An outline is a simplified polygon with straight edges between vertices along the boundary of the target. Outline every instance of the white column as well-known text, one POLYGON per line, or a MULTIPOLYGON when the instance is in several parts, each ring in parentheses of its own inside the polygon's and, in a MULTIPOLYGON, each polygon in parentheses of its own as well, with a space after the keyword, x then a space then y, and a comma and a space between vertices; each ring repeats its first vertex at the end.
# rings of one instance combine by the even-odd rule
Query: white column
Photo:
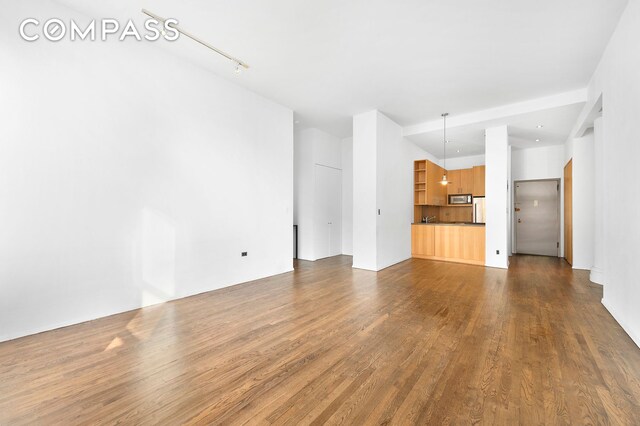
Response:
POLYGON ((602 117, 598 117, 594 122, 594 154, 595 159, 594 170, 595 189, 594 194, 594 201, 595 205, 594 212, 595 217, 594 230, 594 257, 590 275, 590 281, 604 285, 605 283, 605 269, 604 264, 605 260, 604 249, 604 206, 605 188, 603 180, 604 174, 604 153, 602 117))
POLYGON ((509 183, 508 178, 509 150, 507 125, 486 129, 485 133, 486 153, 486 248, 486 267, 508 268, 508 211, 509 207, 508 200, 509 183))
POLYGON ((354 116, 353 121, 353 267, 376 271, 377 267, 377 169, 377 119, 378 112, 376 110, 354 116))

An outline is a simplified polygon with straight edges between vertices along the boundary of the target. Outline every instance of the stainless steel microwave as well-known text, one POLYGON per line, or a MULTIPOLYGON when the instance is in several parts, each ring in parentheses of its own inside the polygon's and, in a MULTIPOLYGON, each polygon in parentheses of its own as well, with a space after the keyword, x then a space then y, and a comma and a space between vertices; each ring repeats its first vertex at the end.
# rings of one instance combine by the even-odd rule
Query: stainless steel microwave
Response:
POLYGON ((470 194, 461 194, 459 195, 449 195, 448 198, 448 204, 453 205, 471 205, 472 203, 472 195, 470 194))

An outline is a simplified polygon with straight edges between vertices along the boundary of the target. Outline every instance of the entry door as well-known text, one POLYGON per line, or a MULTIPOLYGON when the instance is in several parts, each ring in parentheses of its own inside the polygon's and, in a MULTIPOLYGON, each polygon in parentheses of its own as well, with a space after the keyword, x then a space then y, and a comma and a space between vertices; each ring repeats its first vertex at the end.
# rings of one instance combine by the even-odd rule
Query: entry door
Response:
POLYGON ((522 254, 528 254, 552 256, 559 256, 559 232, 560 228, 559 207, 559 180, 544 180, 542 181, 521 181, 515 183, 515 208, 516 236, 516 252, 522 254))
POLYGON ((314 238, 315 257, 318 259, 333 256, 340 255, 342 251, 342 229, 341 225, 342 209, 342 185, 341 170, 319 165, 315 165, 315 173, 314 238))

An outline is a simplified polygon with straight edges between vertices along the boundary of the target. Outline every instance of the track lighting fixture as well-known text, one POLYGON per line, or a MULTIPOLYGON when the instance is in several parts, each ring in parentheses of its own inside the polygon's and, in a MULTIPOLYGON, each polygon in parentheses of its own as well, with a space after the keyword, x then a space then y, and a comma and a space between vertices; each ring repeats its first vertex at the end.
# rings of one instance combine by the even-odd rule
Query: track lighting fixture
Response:
MULTIPOLYGON (((236 64, 235 72, 238 73, 240 72, 242 68, 247 69, 249 68, 249 65, 242 61, 219 49, 204 41, 193 35, 177 25, 171 25, 171 27, 181 34, 193 40, 206 47, 236 64)), ((156 20, 161 23, 165 23, 166 19, 159 16, 145 9, 142 9, 142 13, 156 20)), ((162 33, 164 36, 164 29, 162 33)))

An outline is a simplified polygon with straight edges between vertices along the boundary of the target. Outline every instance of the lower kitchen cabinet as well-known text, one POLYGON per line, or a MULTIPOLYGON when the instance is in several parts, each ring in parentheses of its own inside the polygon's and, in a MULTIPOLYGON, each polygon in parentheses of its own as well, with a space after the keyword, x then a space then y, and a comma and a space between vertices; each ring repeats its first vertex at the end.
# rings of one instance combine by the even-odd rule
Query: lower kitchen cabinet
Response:
POLYGON ((460 225, 416 224, 412 226, 412 257, 481 265, 485 265, 485 226, 460 225))
POLYGON ((419 256, 435 256, 435 227, 428 225, 412 225, 412 256, 416 257, 419 256))

